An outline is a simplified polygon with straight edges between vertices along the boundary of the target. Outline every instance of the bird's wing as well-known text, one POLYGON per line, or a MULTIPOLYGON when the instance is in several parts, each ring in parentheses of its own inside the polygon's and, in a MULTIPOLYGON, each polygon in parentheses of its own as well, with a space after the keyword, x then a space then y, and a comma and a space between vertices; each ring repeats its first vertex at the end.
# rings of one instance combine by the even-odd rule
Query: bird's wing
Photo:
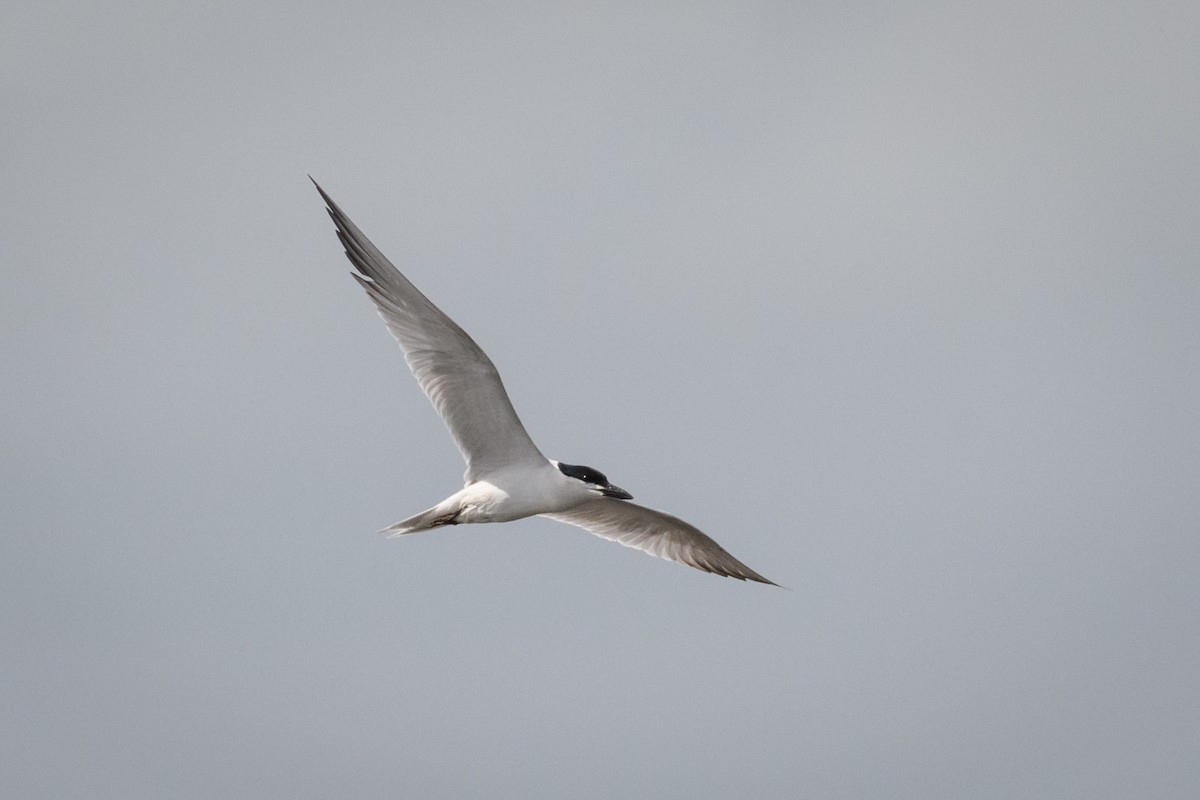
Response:
POLYGON ((374 302, 379 313, 402 350, 412 373, 443 419, 467 464, 465 479, 468 483, 501 467, 518 463, 544 464, 546 460, 529 437, 513 407, 496 368, 484 351, 453 321, 403 276, 314 181, 336 226, 338 236, 358 274, 351 273, 374 302))
POLYGON ((629 502, 611 498, 600 498, 586 502, 568 511, 541 515, 549 518, 579 527, 593 534, 648 553, 718 575, 776 585, 737 560, 710 537, 688 523, 674 516, 629 502))

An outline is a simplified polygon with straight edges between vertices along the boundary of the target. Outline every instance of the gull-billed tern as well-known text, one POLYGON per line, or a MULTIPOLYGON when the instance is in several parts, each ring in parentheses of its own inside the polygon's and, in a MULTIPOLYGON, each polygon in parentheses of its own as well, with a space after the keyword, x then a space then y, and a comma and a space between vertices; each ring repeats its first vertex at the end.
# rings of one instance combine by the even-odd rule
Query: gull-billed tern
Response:
POLYGON ((536 447, 517 416, 496 368, 481 347, 398 271, 315 181, 349 259, 358 272, 351 275, 366 291, 403 352, 410 369, 444 421, 466 462, 465 487, 431 508, 380 531, 393 537, 463 523, 503 522, 539 515, 576 526, 596 535, 645 552, 718 575, 776 585, 737 560, 711 538, 682 519, 629 502, 633 495, 615 486, 597 469, 549 460, 536 447))

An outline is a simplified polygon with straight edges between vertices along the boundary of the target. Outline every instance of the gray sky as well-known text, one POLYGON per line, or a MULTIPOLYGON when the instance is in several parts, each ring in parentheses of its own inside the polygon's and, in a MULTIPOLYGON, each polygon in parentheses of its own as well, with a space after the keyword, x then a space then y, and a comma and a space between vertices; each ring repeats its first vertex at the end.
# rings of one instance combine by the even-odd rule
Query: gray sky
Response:
POLYGON ((845 798, 1182 798, 1200 795, 1200 418, 1200 46, 1196 3, 649 4, 239 3, 23 3, 7 10, 0 36, 1 236, 0 380, 0 794, 6 797, 845 798), (373 531, 433 504, 458 487, 463 464, 345 262, 307 173, 311 172, 413 281, 478 339, 498 364, 525 424, 547 455, 600 468, 644 503, 685 516, 787 591, 712 577, 540 519, 383 541, 373 531))

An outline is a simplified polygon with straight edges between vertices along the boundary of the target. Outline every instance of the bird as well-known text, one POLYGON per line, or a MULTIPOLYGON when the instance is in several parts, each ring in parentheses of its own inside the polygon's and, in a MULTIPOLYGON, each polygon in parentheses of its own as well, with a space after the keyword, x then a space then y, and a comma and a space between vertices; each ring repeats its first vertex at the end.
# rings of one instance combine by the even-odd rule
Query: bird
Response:
POLYGON ((633 495, 613 484, 596 468, 547 459, 532 440, 517 415, 493 361, 469 335, 410 282, 361 231, 310 175, 325 204, 354 272, 349 273, 366 292, 403 353, 411 372, 445 423, 465 461, 464 487, 434 506, 379 531, 391 538, 460 524, 508 522, 537 515, 575 526, 598 536, 647 553, 717 575, 778 586, 735 558, 708 535, 678 517, 630 502, 633 495))

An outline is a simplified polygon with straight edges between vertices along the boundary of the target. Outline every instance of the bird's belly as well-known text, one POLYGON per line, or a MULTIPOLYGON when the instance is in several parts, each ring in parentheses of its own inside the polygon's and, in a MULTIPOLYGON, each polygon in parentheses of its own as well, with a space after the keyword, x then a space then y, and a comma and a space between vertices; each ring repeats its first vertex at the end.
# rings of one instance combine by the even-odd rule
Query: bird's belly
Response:
POLYGON ((502 482, 477 481, 464 489, 461 494, 461 511, 456 521, 468 523, 505 522, 557 511, 576 505, 579 501, 574 498, 567 499, 544 487, 526 482, 516 485, 506 485, 502 482))
POLYGON ((479 481, 465 488, 461 497, 462 509, 456 521, 462 523, 507 522, 542 513, 536 498, 508 491, 487 481, 479 481))

